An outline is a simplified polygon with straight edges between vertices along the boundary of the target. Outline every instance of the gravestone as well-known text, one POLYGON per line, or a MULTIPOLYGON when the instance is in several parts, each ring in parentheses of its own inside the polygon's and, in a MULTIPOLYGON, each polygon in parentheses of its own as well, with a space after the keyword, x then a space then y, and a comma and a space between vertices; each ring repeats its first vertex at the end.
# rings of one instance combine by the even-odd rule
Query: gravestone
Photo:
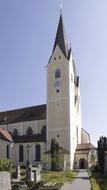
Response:
POLYGON ((30 162, 28 161, 26 161, 26 177, 29 181, 30 179, 30 162))
POLYGON ((34 180, 36 183, 40 181, 41 179, 41 172, 40 174, 41 168, 39 167, 35 167, 31 169, 33 170, 32 171, 34 174, 34 180))
POLYGON ((28 180, 36 182, 36 183, 40 181, 41 179, 41 172, 40 174, 41 168, 39 167, 32 167, 30 164, 29 167, 26 168, 26 176, 28 180))
POLYGON ((0 172, 0 190, 11 190, 11 186, 10 173, 8 172, 0 172))

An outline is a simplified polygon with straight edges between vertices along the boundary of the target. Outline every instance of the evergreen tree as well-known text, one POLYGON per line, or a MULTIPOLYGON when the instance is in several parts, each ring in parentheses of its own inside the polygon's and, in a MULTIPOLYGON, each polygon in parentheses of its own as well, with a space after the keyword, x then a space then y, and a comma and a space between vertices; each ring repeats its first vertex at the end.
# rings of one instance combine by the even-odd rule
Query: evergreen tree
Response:
POLYGON ((59 149, 59 145, 56 141, 55 143, 55 139, 52 139, 51 142, 51 169, 54 170, 60 170, 60 156, 59 149))
POLYGON ((55 144, 55 167, 56 169, 54 170, 60 170, 60 159, 59 146, 58 142, 56 143, 55 144))
POLYGON ((54 165, 54 156, 55 152, 54 154, 55 150, 55 142, 53 138, 51 141, 51 168, 53 171, 55 166, 54 165))
POLYGON ((98 142, 98 147, 97 151, 98 155, 98 161, 100 170, 103 174, 104 170, 104 154, 107 149, 107 138, 102 136, 102 138, 101 136, 98 142))

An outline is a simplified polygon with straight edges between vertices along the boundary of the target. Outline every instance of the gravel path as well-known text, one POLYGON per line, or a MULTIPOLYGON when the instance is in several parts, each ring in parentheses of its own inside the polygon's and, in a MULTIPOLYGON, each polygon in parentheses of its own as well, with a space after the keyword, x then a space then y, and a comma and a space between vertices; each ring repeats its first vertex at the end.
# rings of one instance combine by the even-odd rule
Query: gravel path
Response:
POLYGON ((88 174, 86 170, 79 170, 78 174, 75 179, 72 183, 73 184, 67 183, 66 182, 62 188, 62 190, 91 190, 91 187, 88 174))

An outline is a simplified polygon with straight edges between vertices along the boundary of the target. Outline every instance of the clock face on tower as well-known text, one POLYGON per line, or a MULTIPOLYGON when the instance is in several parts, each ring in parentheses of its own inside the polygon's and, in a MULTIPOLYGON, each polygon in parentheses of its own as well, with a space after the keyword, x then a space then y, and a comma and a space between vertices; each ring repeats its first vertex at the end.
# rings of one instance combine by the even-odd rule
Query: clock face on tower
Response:
POLYGON ((55 86, 56 88, 60 88, 61 84, 61 82, 58 78, 56 81, 55 79, 55 86))

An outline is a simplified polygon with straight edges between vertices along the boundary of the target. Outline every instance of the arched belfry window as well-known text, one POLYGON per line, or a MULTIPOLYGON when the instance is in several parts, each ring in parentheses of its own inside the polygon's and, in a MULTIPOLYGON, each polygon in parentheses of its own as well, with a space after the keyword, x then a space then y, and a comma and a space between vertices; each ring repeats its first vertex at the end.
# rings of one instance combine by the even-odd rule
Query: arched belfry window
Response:
POLYGON ((15 136, 18 136, 19 134, 18 130, 15 128, 13 132, 14 137, 15 136))
POLYGON ((35 159, 36 161, 40 161, 41 159, 41 147, 38 143, 35 147, 35 159))
POLYGON ((33 135, 33 131, 31 127, 29 127, 26 132, 26 134, 30 136, 33 135))
POLYGON ((61 76, 61 71, 58 67, 55 71, 55 79, 58 78, 62 77, 61 76))

